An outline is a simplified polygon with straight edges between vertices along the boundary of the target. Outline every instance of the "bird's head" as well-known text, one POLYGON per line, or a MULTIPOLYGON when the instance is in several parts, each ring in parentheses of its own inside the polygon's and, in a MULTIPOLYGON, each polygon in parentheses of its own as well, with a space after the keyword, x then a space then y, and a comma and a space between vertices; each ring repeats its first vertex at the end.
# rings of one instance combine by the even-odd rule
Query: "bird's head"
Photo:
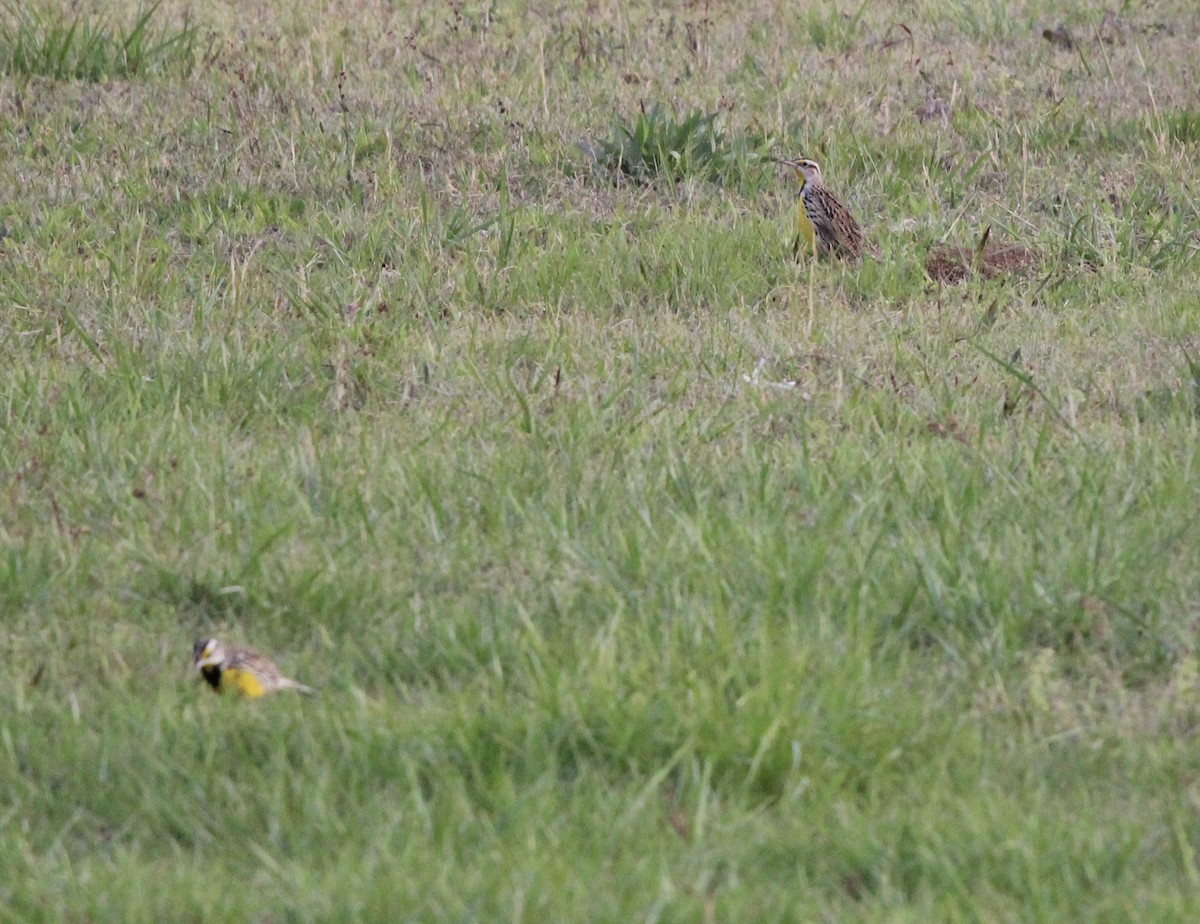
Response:
POLYGON ((819 164, 812 160, 801 158, 794 159, 777 159, 777 163, 787 166, 796 171, 803 184, 823 185, 823 178, 819 164))
POLYGON ((199 670, 209 667, 217 666, 223 663, 225 659, 225 652, 220 642, 212 638, 197 641, 193 647, 194 661, 194 666, 199 670))

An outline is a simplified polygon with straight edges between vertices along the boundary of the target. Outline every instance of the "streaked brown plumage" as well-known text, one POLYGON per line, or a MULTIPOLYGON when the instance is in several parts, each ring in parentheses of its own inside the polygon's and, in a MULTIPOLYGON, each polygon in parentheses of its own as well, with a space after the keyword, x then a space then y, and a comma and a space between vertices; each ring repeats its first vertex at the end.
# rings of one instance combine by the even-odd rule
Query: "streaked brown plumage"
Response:
POLYGON ((801 183, 797 217, 797 236, 793 249, 797 258, 806 250, 822 256, 831 256, 854 261, 860 258, 864 250, 873 253, 874 249, 867 241, 858 223, 848 209, 825 187, 821 169, 815 161, 798 157, 794 160, 778 160, 777 162, 794 169, 801 183))

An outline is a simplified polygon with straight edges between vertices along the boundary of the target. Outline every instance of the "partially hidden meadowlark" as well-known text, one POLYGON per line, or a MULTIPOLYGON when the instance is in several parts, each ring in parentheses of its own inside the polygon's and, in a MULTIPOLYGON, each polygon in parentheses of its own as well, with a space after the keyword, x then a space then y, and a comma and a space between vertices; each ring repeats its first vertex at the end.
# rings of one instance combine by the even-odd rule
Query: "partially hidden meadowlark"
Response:
POLYGON ((247 697, 256 698, 282 690, 293 689, 306 694, 315 693, 313 689, 283 676, 275 664, 263 655, 243 647, 225 646, 214 638, 198 640, 193 647, 194 664, 206 681, 218 692, 229 690, 247 697))
POLYGON ((798 258, 805 252, 857 261, 864 250, 874 253, 874 248, 867 242, 859 225, 846 206, 825 187, 821 167, 813 160, 798 158, 794 160, 777 159, 778 163, 792 168, 801 182, 797 215, 797 234, 793 247, 794 255, 798 258))

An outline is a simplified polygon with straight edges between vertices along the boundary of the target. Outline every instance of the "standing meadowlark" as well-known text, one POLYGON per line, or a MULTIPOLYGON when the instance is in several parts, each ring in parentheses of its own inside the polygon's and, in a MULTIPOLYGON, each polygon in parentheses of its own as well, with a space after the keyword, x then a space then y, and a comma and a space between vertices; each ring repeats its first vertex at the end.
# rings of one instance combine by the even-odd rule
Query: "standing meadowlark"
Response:
POLYGON ((194 664, 206 681, 217 691, 231 690, 247 697, 256 698, 286 689, 294 689, 302 693, 313 694, 313 689, 283 676, 274 663, 262 655, 249 649, 232 646, 226 647, 214 638, 198 640, 193 647, 194 664))
POLYGON ((781 164, 794 169, 801 183, 797 216, 797 234, 793 247, 794 255, 798 258, 804 250, 823 256, 832 255, 843 259, 858 260, 864 249, 873 252, 856 220, 847 208, 825 187, 820 166, 813 160, 798 158, 794 160, 776 160, 781 164))

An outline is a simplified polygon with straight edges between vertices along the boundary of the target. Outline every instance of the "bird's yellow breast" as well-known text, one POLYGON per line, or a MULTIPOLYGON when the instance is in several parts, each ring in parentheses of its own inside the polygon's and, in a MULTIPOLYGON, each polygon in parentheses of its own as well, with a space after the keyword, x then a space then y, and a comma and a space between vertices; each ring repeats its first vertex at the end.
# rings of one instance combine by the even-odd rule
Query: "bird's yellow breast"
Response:
POLYGON ((227 668, 222 671, 221 682, 222 688, 226 687, 242 695, 253 698, 265 696, 266 690, 260 679, 252 671, 236 668, 227 668))
POLYGON ((801 238, 807 243, 806 251, 811 252, 815 249, 815 229, 807 213, 804 198, 801 194, 797 200, 797 213, 796 224, 798 236, 797 244, 801 238))

